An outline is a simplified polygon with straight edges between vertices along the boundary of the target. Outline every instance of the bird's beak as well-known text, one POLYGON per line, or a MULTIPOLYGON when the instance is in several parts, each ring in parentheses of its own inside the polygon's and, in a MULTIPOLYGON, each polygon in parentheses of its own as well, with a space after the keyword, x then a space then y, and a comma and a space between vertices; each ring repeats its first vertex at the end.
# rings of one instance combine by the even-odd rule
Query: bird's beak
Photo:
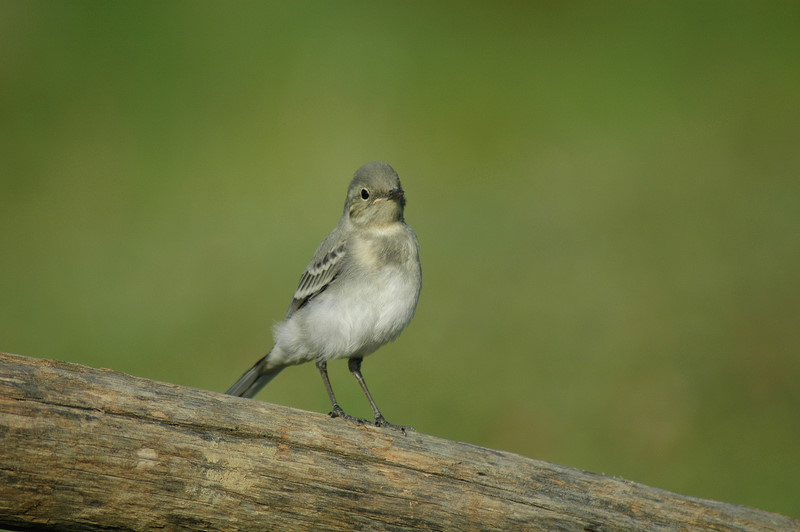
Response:
POLYGON ((404 197, 404 192, 403 190, 399 188, 395 188, 390 190, 387 197, 388 199, 392 200, 404 197))

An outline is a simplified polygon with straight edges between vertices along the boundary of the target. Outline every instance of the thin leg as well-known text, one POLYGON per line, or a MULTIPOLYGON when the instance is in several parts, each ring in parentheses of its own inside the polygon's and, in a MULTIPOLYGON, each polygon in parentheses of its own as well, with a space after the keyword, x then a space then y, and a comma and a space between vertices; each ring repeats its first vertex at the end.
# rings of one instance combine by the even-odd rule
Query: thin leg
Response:
POLYGON ((349 358, 348 366, 351 372, 357 380, 366 396, 372 408, 374 415, 374 425, 381 427, 388 427, 400 430, 406 435, 406 429, 413 429, 410 427, 406 427, 390 423, 383 417, 369 391, 361 372, 361 364, 363 359, 360 357, 349 358))
POLYGON ((327 365, 325 361, 320 361, 316 363, 318 370, 319 370, 332 405, 332 410, 329 415, 333 418, 339 417, 359 423, 366 423, 366 420, 348 415, 343 410, 338 404, 331 386, 327 372, 327 365))

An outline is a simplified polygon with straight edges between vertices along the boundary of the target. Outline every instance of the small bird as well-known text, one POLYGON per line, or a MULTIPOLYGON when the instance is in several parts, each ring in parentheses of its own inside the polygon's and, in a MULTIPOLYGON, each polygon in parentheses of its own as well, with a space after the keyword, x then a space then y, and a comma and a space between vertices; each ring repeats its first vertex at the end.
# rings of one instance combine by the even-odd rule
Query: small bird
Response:
POLYGON ((413 318, 421 289, 421 270, 418 241, 414 232, 404 221, 405 194, 397 174, 391 166, 382 162, 371 162, 358 169, 349 185, 343 213, 335 229, 323 240, 301 277, 284 320, 273 327, 274 347, 238 380, 226 394, 251 398, 287 366, 315 361, 332 404, 330 415, 362 423, 367 421, 347 415, 337 402, 327 374, 327 360, 348 358, 349 369, 359 383, 373 410, 374 425, 405 429, 387 422, 379 410, 360 372, 363 358, 397 337, 413 318))

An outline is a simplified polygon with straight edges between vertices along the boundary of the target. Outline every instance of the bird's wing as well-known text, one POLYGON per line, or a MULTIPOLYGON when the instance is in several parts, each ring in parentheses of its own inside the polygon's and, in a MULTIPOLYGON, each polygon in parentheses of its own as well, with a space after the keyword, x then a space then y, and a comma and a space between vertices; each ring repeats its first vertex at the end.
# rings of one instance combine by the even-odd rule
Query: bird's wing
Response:
POLYGON ((336 243, 326 252, 319 250, 302 275, 287 312, 287 318, 312 298, 324 290, 336 277, 342 268, 343 260, 346 254, 346 241, 341 240, 336 243))

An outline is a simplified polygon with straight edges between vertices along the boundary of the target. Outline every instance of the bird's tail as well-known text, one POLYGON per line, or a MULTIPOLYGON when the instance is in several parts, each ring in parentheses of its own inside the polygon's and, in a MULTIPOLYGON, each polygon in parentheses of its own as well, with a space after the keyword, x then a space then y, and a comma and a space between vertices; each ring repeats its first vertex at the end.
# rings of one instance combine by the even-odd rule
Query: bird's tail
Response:
POLYGON ((282 370, 286 366, 272 366, 268 360, 269 352, 238 379, 225 393, 230 395, 248 398, 252 398, 282 370))

